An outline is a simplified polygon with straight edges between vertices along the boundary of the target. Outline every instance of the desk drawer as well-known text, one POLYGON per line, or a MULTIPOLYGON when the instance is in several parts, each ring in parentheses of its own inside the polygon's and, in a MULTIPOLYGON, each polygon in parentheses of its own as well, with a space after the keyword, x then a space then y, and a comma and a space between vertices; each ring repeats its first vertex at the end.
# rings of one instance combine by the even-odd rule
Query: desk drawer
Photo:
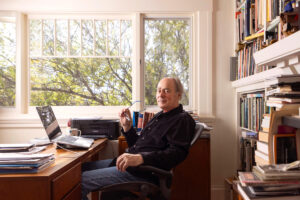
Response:
POLYGON ((67 194, 67 196, 62 200, 81 200, 81 186, 79 183, 71 192, 67 194))
POLYGON ((70 192, 74 187, 80 183, 81 179, 81 163, 79 163, 73 167, 62 174, 56 178, 52 181, 52 194, 53 200, 59 200, 61 199, 70 192))

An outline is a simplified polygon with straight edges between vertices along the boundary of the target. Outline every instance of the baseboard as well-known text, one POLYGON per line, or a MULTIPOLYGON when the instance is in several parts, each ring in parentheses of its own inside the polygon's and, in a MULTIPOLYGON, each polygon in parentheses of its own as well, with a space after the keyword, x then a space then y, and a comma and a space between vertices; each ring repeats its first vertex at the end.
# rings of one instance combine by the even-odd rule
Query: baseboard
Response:
POLYGON ((225 186, 223 185, 212 185, 211 190, 211 200, 226 200, 226 193, 225 186))

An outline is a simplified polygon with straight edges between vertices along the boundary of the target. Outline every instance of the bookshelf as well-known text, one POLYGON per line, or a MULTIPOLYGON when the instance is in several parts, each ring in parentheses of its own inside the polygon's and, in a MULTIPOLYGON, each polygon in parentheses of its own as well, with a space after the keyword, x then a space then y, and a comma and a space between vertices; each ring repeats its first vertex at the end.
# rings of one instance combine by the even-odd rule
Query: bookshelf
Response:
MULTIPOLYGON (((269 107, 265 106, 267 98, 265 94, 271 83, 267 80, 283 75, 291 75, 295 74, 300 75, 300 31, 296 31, 289 35, 283 34, 282 29, 283 22, 282 19, 295 14, 299 14, 299 8, 295 8, 293 12, 281 14, 285 9, 284 2, 281 0, 246 0, 244 1, 236 0, 235 28, 236 48, 235 55, 238 61, 235 70, 236 80, 232 82, 232 87, 236 89, 237 115, 237 134, 240 141, 242 131, 252 131, 258 133, 259 129, 264 113, 269 113, 269 107), (257 9, 262 13, 257 17, 257 9), (257 94, 263 94, 259 100, 257 94), (255 5, 259 2, 259 6, 255 5), (276 11, 272 6, 276 7, 276 11), (245 110, 245 102, 247 101, 245 110)), ((297 124, 300 120, 293 122, 294 118, 287 117, 283 117, 284 124, 292 123, 300 128, 297 124)), ((255 144, 250 139, 252 150, 251 155, 254 155, 255 144)), ((299 18, 297 23, 291 22, 295 28, 299 28, 299 18)), ((240 151, 240 155, 246 153, 240 151)), ((296 4, 300 4, 297 0, 296 4)))
MULTIPOLYGON (((265 47, 274 46, 272 45, 278 46, 277 42, 288 37, 299 30, 300 24, 299 14, 300 12, 299 6, 300 2, 296 0, 292 11, 288 9, 284 0, 236 0, 235 25, 235 37, 236 49, 237 65, 233 71, 237 80, 268 70, 277 66, 272 63, 268 62, 268 64, 258 63, 258 61, 254 62, 253 58, 256 52, 258 56, 265 53, 257 53, 261 51, 264 51, 265 47)), ((273 52, 277 54, 273 56, 277 59, 279 56, 277 52, 281 55, 281 51, 276 50, 273 52)))

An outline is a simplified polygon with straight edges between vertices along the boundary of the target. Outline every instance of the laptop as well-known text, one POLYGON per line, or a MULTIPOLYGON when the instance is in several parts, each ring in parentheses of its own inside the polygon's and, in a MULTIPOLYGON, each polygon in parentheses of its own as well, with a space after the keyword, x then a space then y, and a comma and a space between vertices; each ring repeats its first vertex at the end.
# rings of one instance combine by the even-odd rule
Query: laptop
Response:
POLYGON ((82 148, 86 149, 90 148, 94 141, 93 139, 89 138, 84 138, 76 136, 64 135, 62 133, 51 106, 42 106, 40 107, 36 107, 38 113, 46 132, 48 137, 50 141, 55 142, 65 148, 82 148))

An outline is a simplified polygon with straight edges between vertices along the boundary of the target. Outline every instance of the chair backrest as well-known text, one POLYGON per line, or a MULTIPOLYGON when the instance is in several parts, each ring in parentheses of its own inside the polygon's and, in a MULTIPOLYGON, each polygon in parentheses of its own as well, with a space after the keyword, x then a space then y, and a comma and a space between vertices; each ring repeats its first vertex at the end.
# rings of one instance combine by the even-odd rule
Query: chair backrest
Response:
POLYGON ((212 128, 207 126, 205 123, 197 122, 195 128, 195 133, 193 138, 190 144, 191 147, 197 140, 201 135, 202 134, 204 130, 212 130, 212 128))

